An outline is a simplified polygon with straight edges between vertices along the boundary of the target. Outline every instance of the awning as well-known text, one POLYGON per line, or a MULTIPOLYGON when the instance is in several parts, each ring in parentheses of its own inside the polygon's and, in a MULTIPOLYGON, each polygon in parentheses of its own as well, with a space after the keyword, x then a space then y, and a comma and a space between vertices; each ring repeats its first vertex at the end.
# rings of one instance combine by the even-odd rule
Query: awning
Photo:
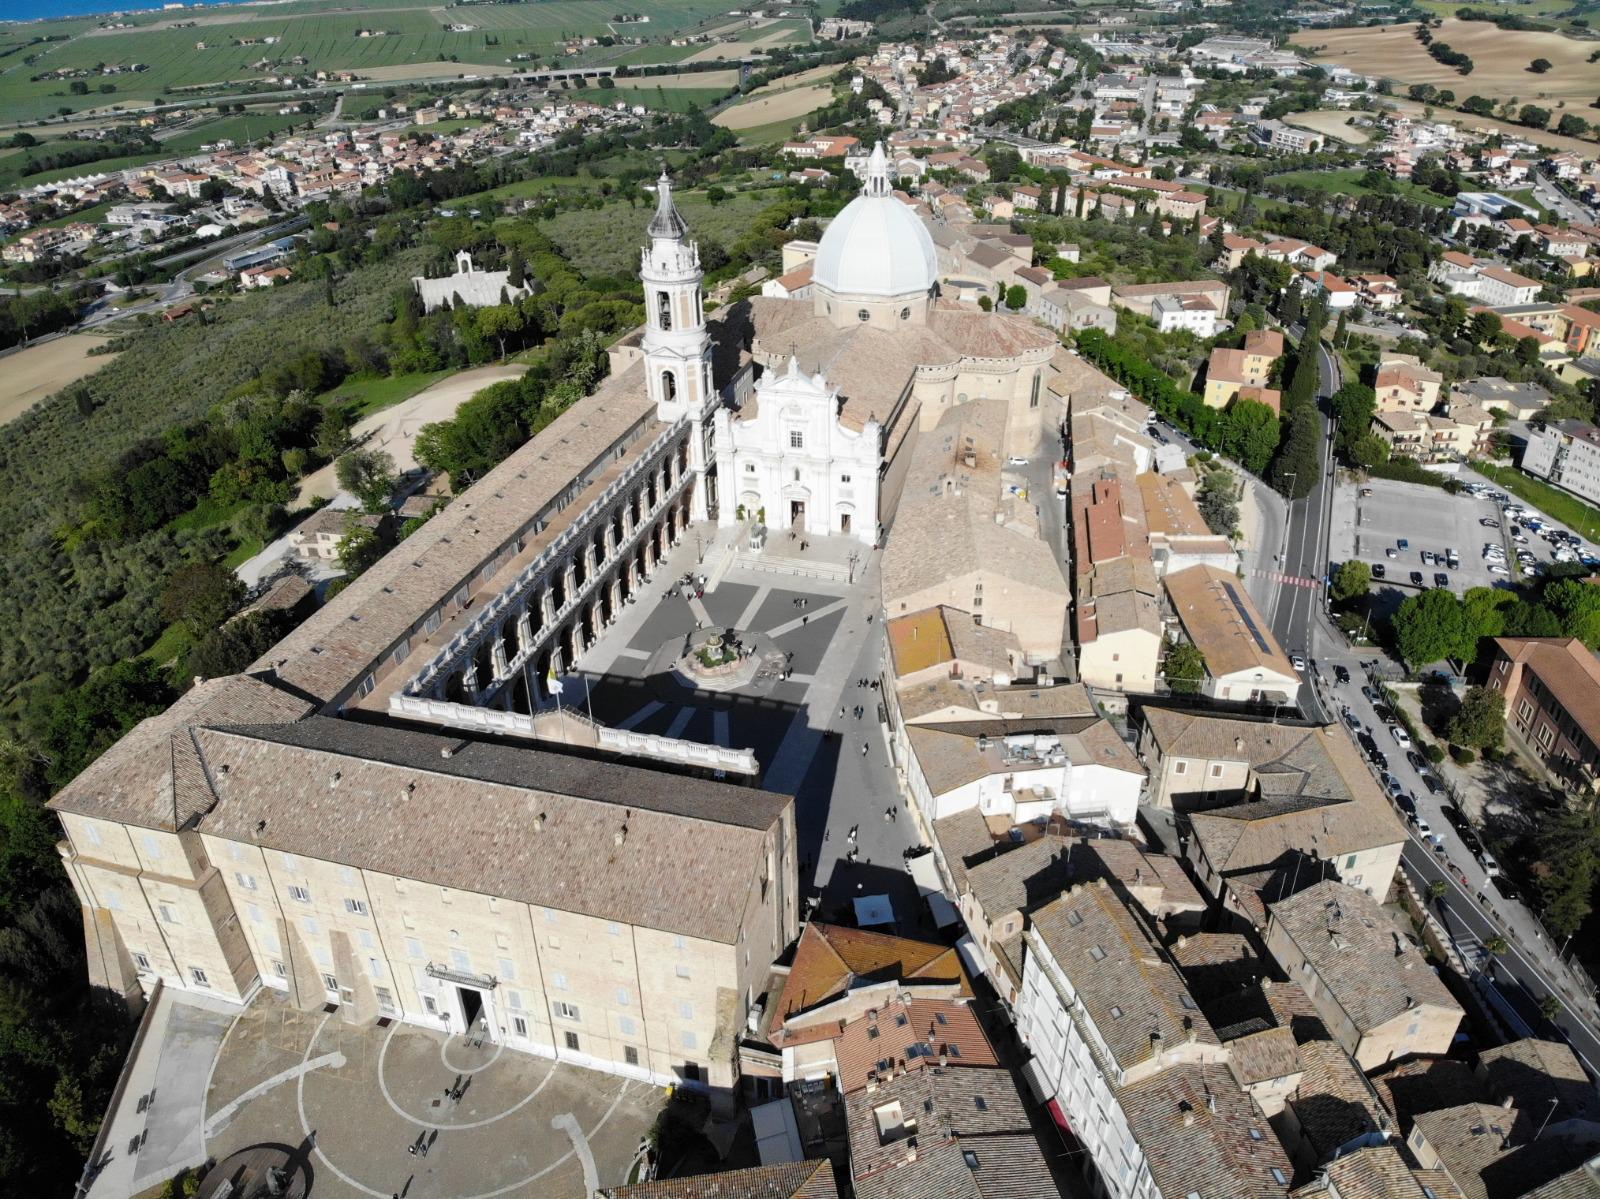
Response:
POLYGON ((930 853, 910 858, 910 871, 920 893, 929 906, 937 927, 944 928, 960 921, 959 913, 944 893, 934 856, 930 853))
POLYGON ((1046 1105, 1054 1121, 1063 1132, 1069 1135, 1075 1135, 1069 1122, 1062 1111, 1057 1099, 1050 1099, 1046 1105))
POLYGON ((1038 1058, 1031 1058, 1022 1064, 1021 1072, 1035 1101, 1043 1103, 1050 1099, 1053 1089, 1045 1075, 1038 1058))
POLYGON ((982 976, 986 974, 986 968, 978 953, 977 945, 970 934, 963 934, 958 940, 956 944, 959 954, 970 973, 976 976, 982 976))
POLYGON ((887 895, 857 897, 853 902, 856 920, 858 927, 865 928, 895 923, 895 918, 892 905, 887 895))

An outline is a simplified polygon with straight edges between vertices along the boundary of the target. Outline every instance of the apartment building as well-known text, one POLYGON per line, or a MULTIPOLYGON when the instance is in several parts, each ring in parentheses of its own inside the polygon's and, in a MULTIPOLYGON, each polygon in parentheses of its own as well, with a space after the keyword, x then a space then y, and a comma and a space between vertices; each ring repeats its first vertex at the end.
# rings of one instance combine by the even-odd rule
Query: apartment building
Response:
POLYGON ((1265 1116, 1228 1070, 1228 1053, 1157 938, 1107 881, 1077 886, 1035 913, 1025 937, 1025 963, 1017 1016, 1018 1033, 1033 1055, 1024 1072, 1083 1147, 1082 1170, 1096 1194, 1121 1199, 1230 1199, 1287 1195, 1293 1169, 1265 1116))
POLYGON ((1530 431, 1520 465, 1523 470, 1592 502, 1600 502, 1600 428, 1584 422, 1562 421, 1530 431))
POLYGON ((1377 412, 1429 412, 1439 402, 1443 385, 1443 374, 1426 367, 1417 356, 1387 352, 1380 357, 1373 382, 1377 412))
POLYGON ((1506 722, 1514 734, 1554 773, 1587 792, 1600 789, 1600 660, 1577 638, 1502 638, 1495 639, 1496 655, 1486 684, 1504 695, 1506 722))
POLYGON ((1254 330, 1247 334, 1241 349, 1214 349, 1208 361, 1203 398, 1208 407, 1224 408, 1236 397, 1241 396, 1266 403, 1276 411, 1279 407, 1279 393, 1268 387, 1272 366, 1282 355, 1284 346, 1282 334, 1274 330, 1254 330))
POLYGON ((1442 1054, 1448 1051, 1465 1013, 1395 921, 1367 891, 1329 879, 1269 905, 1270 918, 1265 931, 1266 946, 1282 970, 1308 992, 1331 1035, 1364 1071, 1413 1054, 1442 1054))

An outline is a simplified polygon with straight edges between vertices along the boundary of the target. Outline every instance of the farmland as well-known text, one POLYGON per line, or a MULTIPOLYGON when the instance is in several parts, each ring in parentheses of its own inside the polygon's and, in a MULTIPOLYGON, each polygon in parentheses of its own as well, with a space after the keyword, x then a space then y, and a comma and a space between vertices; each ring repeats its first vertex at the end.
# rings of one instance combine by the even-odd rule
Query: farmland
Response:
POLYGON ((0 425, 13 420, 45 397, 113 362, 115 355, 91 356, 88 351, 106 343, 108 338, 93 334, 74 334, 53 339, 7 355, 1 361, 7 381, 4 400, 0 405, 0 425))
POLYGON ((1385 76, 1405 84, 1426 83, 1453 90, 1460 99, 1476 93, 1499 102, 1516 96, 1521 103, 1563 102, 1580 109, 1595 98, 1597 70, 1585 62, 1597 44, 1550 33, 1507 31, 1485 22, 1465 22, 1451 18, 1435 31, 1435 39, 1474 59, 1474 70, 1467 77, 1433 59, 1414 36, 1414 26, 1348 28, 1305 33, 1303 40, 1313 46, 1317 62, 1347 66, 1370 75, 1385 76), (1553 65, 1549 72, 1538 76, 1527 71, 1531 60, 1543 57, 1553 65))
POLYGON ((760 96, 754 94, 720 113, 714 119, 717 124, 736 131, 742 131, 783 121, 796 121, 828 103, 832 96, 832 88, 826 85, 813 85, 760 96))
POLYGON ((1310 130, 1347 144, 1364 144, 1371 139, 1367 130, 1354 127, 1352 123, 1357 114, 1336 110, 1319 110, 1287 114, 1283 119, 1286 124, 1310 130))
MULTIPOLYGON (((649 219, 647 206, 642 204, 632 211, 619 202, 601 208, 563 212, 541 226, 569 259, 584 262, 592 275, 625 274, 637 268, 637 236, 649 219)), ((731 243, 749 228, 750 218, 782 195, 769 191, 737 192, 713 206, 701 191, 674 192, 674 197, 695 238, 703 244, 711 241, 731 243)))
MULTIPOLYGON (((85 31, 80 23, 53 23, 10 31, 14 37, 28 29, 80 30, 67 41, 42 48, 30 66, 19 56, 0 60, 0 113, 13 120, 33 120, 57 113, 180 98, 184 92, 224 92, 261 80, 265 73, 252 64, 305 57, 304 72, 352 70, 378 81, 430 74, 487 74, 507 70, 506 60, 519 53, 531 56, 527 62, 559 60, 561 40, 567 36, 622 34, 663 40, 679 31, 727 25, 724 10, 708 0, 655 0, 637 7, 651 20, 612 28, 608 23, 616 8, 596 0, 549 0, 537 4, 483 6, 451 11, 449 18, 474 28, 459 33, 445 30, 445 10, 422 0, 387 0, 382 4, 345 4, 336 14, 294 4, 187 15, 193 28, 173 28, 171 15, 141 14, 131 29, 85 31), (40 72, 92 69, 101 64, 143 64, 147 70, 85 77, 90 95, 71 96, 67 79, 30 79, 40 72), (380 36, 357 36, 361 30, 380 30, 380 36), (102 83, 116 91, 99 93, 102 83)), ((584 59, 631 63, 680 61, 708 49, 733 57, 755 48, 809 37, 806 22, 778 21, 739 31, 740 41, 708 47, 659 46, 598 48, 584 59)))
POLYGON ((679 113, 708 106, 727 94, 728 88, 659 88, 652 79, 634 85, 619 84, 615 89, 588 88, 575 90, 573 94, 585 100, 604 105, 624 101, 630 104, 641 104, 652 110, 679 113))

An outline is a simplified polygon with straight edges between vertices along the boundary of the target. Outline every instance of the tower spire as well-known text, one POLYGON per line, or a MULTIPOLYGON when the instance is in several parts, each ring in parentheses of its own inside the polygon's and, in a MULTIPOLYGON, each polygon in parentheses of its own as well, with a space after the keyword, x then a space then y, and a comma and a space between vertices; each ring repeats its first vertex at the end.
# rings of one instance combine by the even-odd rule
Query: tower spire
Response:
POLYGON ((680 240, 688 234, 687 225, 677 210, 672 198, 670 180, 664 167, 658 180, 657 197, 658 201, 656 210, 648 227, 648 234, 654 239, 680 240))
POLYGON ((867 165, 865 195, 883 197, 891 195, 893 190, 889 164, 881 139, 875 145, 867 165))

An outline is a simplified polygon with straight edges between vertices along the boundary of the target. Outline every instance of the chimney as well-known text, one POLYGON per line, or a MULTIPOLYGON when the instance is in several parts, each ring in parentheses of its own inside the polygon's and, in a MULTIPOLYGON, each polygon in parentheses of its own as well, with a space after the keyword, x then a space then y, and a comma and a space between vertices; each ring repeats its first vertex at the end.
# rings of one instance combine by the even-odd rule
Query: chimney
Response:
POLYGON ((1161 1033, 1157 1031, 1150 1034, 1150 1044, 1152 1056, 1158 1057, 1161 1053, 1163 1049, 1164 1039, 1161 1033))
POLYGON ((534 832, 539 832, 543 830, 546 820, 546 816, 542 811, 534 817, 533 826, 534 832))
POLYGON ((1242 752, 1244 748, 1244 743, 1242 737, 1236 735, 1234 741, 1236 751, 1242 752))
POLYGON ((453 748, 450 746, 442 746, 439 751, 440 756, 442 759, 449 760, 453 755, 453 748))
POLYGON ((614 835, 614 843, 617 847, 621 847, 625 841, 627 833, 627 825, 623 824, 614 835))

